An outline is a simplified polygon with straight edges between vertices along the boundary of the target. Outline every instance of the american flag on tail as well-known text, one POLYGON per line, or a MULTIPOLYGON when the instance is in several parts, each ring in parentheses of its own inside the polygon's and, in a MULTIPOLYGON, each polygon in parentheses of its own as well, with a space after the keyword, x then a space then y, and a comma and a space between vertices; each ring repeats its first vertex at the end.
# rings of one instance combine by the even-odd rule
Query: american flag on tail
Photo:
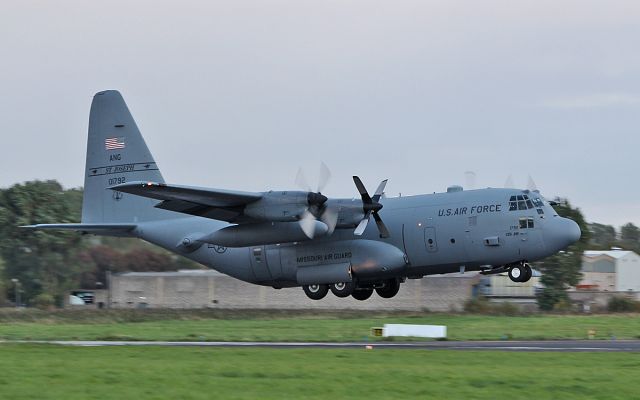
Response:
POLYGON ((125 148, 125 144, 124 137, 113 137, 109 138, 105 138, 105 149, 108 150, 112 150, 121 149, 125 148))

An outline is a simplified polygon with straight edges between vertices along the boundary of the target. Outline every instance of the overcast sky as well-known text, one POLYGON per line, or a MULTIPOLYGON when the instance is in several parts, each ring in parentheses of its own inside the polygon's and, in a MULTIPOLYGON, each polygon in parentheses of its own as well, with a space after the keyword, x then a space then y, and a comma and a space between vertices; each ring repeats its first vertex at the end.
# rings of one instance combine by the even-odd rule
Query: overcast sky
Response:
POLYGON ((309 181, 315 181, 320 161, 325 161, 334 175, 324 194, 345 197, 357 195, 351 176, 358 173, 372 192, 383 178, 389 178, 387 194, 419 194, 445 190, 449 184, 466 185, 465 171, 476 173, 476 187, 502 187, 510 174, 518 187, 526 187, 529 174, 546 197, 564 196, 582 209, 588 220, 617 225, 630 221, 640 225, 640 187, 637 176, 640 123, 640 1, 371 1, 232 0, 224 1, 50 1, 2 0, 0 7, 0 116, 3 154, 0 163, 0 187, 31 179, 57 179, 66 187, 82 186, 89 106, 94 92, 106 89, 120 89, 168 182, 212 187, 258 191, 293 187, 298 166, 305 167, 309 181))

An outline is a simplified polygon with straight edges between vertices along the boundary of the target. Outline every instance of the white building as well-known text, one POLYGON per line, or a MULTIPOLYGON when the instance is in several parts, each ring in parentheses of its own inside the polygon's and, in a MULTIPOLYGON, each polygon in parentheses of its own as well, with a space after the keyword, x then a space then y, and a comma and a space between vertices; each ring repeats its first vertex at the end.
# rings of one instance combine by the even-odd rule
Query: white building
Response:
POLYGON ((622 292, 640 292, 640 256, 632 251, 628 251, 617 248, 606 251, 584 251, 582 261, 582 271, 583 277, 577 289, 590 289, 599 291, 622 292))

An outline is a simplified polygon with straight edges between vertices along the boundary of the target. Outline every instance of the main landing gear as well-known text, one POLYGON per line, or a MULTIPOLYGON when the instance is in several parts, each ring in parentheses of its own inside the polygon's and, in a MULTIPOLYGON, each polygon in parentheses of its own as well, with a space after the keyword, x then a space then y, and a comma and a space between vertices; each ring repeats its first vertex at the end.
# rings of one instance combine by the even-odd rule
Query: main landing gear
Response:
POLYGON ((323 284, 315 284, 302 286, 306 296, 313 300, 319 300, 325 297, 330 290, 336 297, 345 298, 351 296, 357 300, 363 301, 369 299, 372 295, 374 291, 382 298, 392 298, 399 292, 400 284, 400 280, 395 278, 374 284, 360 287, 354 282, 340 282, 329 285, 323 284))
POLYGON ((303 286, 303 290, 308 297, 313 300, 319 300, 325 297, 329 290, 329 286, 320 284, 314 284, 312 285, 307 285, 303 286))
POLYGON ((383 298, 391 298, 395 296, 399 291, 400 285, 400 281, 397 279, 390 279, 385 281, 383 286, 375 289, 378 295, 383 298))
POLYGON ((523 283, 529 281, 532 276, 532 270, 529 264, 522 262, 524 263, 516 264, 510 267, 508 274, 509 278, 514 282, 523 283))
POLYGON ((341 282, 333 284, 329 286, 331 291, 334 295, 338 297, 343 298, 347 297, 353 294, 356 287, 354 281, 350 282, 341 282))

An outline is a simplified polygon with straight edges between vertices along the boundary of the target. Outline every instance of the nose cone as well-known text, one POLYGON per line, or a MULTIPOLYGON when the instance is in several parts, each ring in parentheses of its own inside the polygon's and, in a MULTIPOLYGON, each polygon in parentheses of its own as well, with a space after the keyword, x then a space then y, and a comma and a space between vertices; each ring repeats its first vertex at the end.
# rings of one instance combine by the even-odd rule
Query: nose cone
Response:
POLYGON ((547 246, 552 248, 556 251, 562 250, 576 242, 581 238, 581 231, 579 225, 571 219, 559 217, 556 217, 546 236, 546 242, 547 246))
POLYGON ((568 219, 567 218, 568 223, 567 232, 567 237, 569 241, 569 244, 572 244, 580 240, 581 236, 581 230, 579 226, 575 221, 568 219))

